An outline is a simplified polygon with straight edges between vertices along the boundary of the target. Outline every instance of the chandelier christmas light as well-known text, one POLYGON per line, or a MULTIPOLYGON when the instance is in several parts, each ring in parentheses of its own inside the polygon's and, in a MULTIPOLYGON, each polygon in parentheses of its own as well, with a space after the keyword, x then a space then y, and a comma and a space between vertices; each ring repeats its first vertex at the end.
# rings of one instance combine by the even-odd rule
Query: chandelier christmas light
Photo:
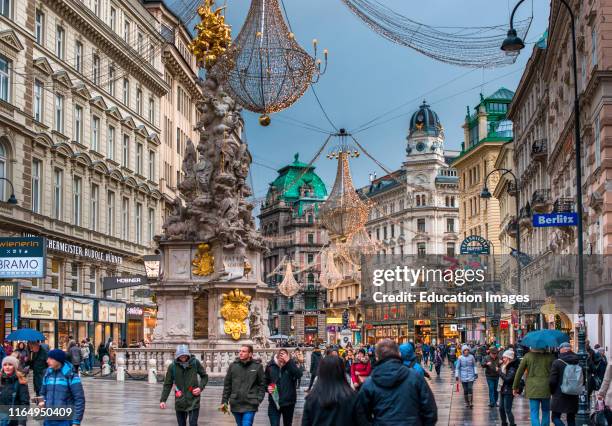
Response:
MULTIPOLYGON (((341 0, 345 5, 359 18, 374 31, 393 42, 413 49, 436 60, 465 67, 485 68, 504 66, 515 62, 519 52, 509 55, 501 51, 499 47, 506 36, 507 25, 480 27, 457 27, 437 28, 418 22, 400 14, 384 5, 378 0, 341 0)), ((530 17, 514 24, 519 36, 524 40, 533 19, 530 17)))
POLYGON ((344 243, 355 233, 363 229, 368 217, 370 208, 368 204, 361 199, 354 188, 348 160, 359 155, 358 151, 345 142, 346 137, 350 136, 343 128, 336 136, 340 137, 341 142, 328 156, 328 158, 336 158, 338 162, 336 178, 331 192, 328 198, 321 206, 319 212, 319 217, 323 225, 329 233, 331 239, 344 243))
POLYGON ((346 243, 337 243, 337 248, 339 253, 345 261, 354 267, 361 267, 361 257, 362 255, 366 256, 374 254, 379 247, 378 243, 370 238, 365 228, 362 228, 354 233, 346 243))
POLYGON ((287 297, 292 297, 299 292, 300 286, 294 278, 292 269, 291 260, 287 260, 286 265, 285 273, 281 283, 278 287, 279 292, 283 295, 287 297))
POLYGON ((319 281, 322 286, 328 289, 334 289, 340 285, 343 281, 343 277, 337 268, 335 263, 335 259, 336 254, 334 250, 330 248, 325 248, 321 255, 321 270, 319 278, 319 281))
POLYGON ((286 25, 277 0, 252 0, 246 20, 237 38, 212 69, 212 73, 232 98, 246 109, 254 112, 261 113, 260 124, 266 126, 271 122, 268 114, 280 111, 290 106, 300 98, 311 84, 316 82, 326 69, 328 51, 324 50, 324 67, 317 57, 317 41, 313 40, 314 56, 310 56, 296 41, 294 35, 286 25))

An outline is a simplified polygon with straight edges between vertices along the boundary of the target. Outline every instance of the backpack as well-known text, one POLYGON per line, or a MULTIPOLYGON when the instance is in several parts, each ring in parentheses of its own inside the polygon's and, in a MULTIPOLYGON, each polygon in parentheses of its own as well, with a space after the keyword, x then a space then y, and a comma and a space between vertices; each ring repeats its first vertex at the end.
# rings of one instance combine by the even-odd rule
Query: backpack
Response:
POLYGON ((562 360, 559 361, 563 362, 566 366, 564 370, 563 375, 561 386, 561 393, 569 395, 580 395, 584 388, 584 381, 582 369, 579 364, 569 364, 562 360))
POLYGON ((71 361, 73 365, 79 365, 81 361, 81 352, 80 348, 76 345, 70 349, 70 353, 71 361))

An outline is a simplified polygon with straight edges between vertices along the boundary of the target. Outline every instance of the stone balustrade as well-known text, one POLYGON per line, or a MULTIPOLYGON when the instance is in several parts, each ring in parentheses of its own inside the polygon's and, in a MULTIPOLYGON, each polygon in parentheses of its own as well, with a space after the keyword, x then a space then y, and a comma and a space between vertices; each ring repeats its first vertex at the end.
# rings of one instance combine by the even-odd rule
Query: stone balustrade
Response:
MULTIPOLYGON (((164 375, 169 364, 174 360, 175 348, 164 348, 160 349, 146 348, 119 348, 115 350, 117 358, 124 357, 127 361, 125 365, 127 373, 134 375, 147 375, 149 363, 149 360, 155 360, 156 370, 158 375, 164 375)), ((229 366, 238 356, 238 349, 234 350, 208 349, 194 349, 190 351, 197 359, 201 361, 210 377, 224 377, 229 366)), ((254 359, 261 359, 264 366, 270 361, 279 348, 273 349, 254 349, 254 359)), ((304 354, 305 364, 305 371, 309 371, 310 363, 311 348, 302 348, 304 354)), ((295 348, 286 348, 291 354, 295 348)))

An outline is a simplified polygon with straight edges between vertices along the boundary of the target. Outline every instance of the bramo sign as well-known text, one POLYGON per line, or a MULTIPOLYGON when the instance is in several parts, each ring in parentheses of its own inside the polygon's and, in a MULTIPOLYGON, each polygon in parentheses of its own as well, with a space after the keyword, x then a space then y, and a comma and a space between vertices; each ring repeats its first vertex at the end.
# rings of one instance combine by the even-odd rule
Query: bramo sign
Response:
POLYGON ((45 265, 46 247, 44 238, 40 237, 4 237, 0 239, 0 278, 45 278, 45 265))
POLYGON ((461 244, 460 249, 460 254, 483 254, 487 255, 490 254, 490 245, 489 241, 482 237, 477 235, 471 235, 464 239, 461 244))

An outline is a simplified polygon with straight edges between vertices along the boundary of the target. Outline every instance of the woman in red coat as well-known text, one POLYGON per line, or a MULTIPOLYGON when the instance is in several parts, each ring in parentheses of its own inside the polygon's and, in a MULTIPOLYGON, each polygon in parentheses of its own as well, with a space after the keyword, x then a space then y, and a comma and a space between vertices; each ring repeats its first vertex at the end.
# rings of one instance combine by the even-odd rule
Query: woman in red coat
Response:
POLYGON ((371 364, 369 358, 366 353, 364 349, 360 349, 357 355, 356 359, 351 366, 351 380, 355 388, 359 388, 371 373, 371 364))

